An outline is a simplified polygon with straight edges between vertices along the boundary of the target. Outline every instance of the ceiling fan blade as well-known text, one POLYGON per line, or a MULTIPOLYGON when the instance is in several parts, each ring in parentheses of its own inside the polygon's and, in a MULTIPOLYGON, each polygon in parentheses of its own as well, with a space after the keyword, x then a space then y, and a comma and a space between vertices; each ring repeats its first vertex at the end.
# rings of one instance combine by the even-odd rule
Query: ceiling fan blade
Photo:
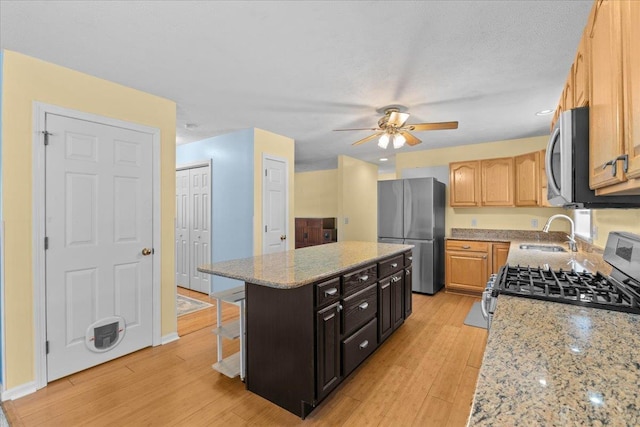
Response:
POLYGON ((448 129, 458 129, 458 121, 453 121, 451 122, 424 123, 418 124, 414 124, 408 125, 405 127, 409 130, 416 131, 443 130, 448 129))
POLYGON ((380 131, 383 129, 377 128, 351 128, 349 129, 335 129, 332 131, 352 131, 365 130, 376 131, 380 131))
POLYGON ((406 140, 406 143, 411 146, 414 146, 421 143, 422 141, 413 135, 406 131, 401 131, 400 134, 404 136, 406 140))
POLYGON ((354 146, 362 144, 371 140, 383 134, 381 133, 376 133, 353 143, 354 146))
POLYGON ((392 125, 399 128, 399 127, 403 126, 405 122, 406 122, 410 115, 409 113, 402 113, 394 111, 389 114, 389 117, 387 123, 388 125, 392 125))

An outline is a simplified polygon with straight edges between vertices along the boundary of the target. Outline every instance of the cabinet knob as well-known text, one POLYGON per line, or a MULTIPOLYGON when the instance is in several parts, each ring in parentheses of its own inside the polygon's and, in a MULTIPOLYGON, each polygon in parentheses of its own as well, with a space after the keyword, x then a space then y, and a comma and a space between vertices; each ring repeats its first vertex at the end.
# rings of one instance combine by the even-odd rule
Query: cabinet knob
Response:
POLYGON ((464 245, 463 244, 462 249, 469 249, 472 248, 468 245, 464 245))
POLYGON ((364 349, 368 347, 369 343, 368 340, 366 340, 362 342, 359 346, 360 349, 364 349))
POLYGON ((391 266, 393 268, 395 268, 399 265, 396 263, 392 263, 391 266))
POLYGON ((483 259, 487 259, 487 256, 485 255, 481 258, 483 259))
POLYGON ((336 308, 338 312, 342 311, 343 307, 341 304, 338 304, 338 306, 336 308))
POLYGON ((359 307, 359 310, 365 310, 367 309, 369 305, 368 302, 364 301, 366 302, 361 303, 358 307, 359 307))
POLYGON ((365 276, 361 276, 359 277, 359 281, 364 282, 366 282, 368 279, 369 278, 368 275, 363 275, 365 276))

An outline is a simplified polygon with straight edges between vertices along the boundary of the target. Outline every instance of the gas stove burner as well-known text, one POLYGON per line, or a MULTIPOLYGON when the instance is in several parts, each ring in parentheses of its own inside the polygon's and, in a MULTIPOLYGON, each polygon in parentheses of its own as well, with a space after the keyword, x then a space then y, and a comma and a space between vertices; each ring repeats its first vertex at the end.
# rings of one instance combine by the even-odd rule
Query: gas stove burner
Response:
POLYGON ((633 281, 629 279, 626 284, 604 275, 599 272, 594 274, 584 271, 580 272, 573 270, 555 270, 517 265, 519 266, 506 266, 501 269, 497 279, 497 284, 500 294, 510 295, 604 309, 640 314, 640 287, 633 281))

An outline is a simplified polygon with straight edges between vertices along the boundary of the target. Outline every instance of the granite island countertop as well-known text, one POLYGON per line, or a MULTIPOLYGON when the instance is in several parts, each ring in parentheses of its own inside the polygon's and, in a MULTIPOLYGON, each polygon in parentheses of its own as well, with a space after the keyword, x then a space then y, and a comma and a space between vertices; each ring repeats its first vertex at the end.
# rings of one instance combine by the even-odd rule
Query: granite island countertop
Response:
POLYGON ((371 242, 345 241, 252 257, 225 261, 199 266, 198 271, 240 280, 252 283, 276 288, 287 289, 298 287, 357 268, 412 249, 414 245, 386 244, 371 242))
POLYGON ((501 295, 494 316, 476 388, 469 426, 554 426, 595 425, 636 426, 640 424, 640 315, 570 305, 501 295))

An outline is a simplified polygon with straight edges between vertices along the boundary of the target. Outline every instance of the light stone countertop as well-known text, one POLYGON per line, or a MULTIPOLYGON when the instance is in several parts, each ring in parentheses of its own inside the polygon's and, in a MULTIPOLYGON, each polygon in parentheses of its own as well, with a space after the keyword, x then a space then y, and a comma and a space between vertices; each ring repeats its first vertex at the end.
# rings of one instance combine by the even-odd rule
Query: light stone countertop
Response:
POLYGON ((564 242, 542 242, 526 240, 512 240, 509 251, 507 260, 507 264, 514 266, 518 265, 525 266, 549 268, 556 270, 560 269, 567 270, 586 271, 593 273, 599 271, 607 276, 611 273, 611 266, 604 261, 601 253, 595 251, 587 252, 580 248, 579 252, 572 252, 568 250, 568 245, 564 242), (520 249, 520 244, 533 245, 557 245, 565 248, 568 252, 548 252, 536 250, 530 250, 520 249))
POLYGON ((640 315, 570 305, 501 295, 498 302, 480 372, 468 426, 640 426, 640 315))
POLYGON ((294 250, 253 257, 220 262, 199 266, 198 271, 215 275, 223 276, 265 286, 284 289, 289 289, 298 287, 357 268, 412 249, 413 245, 386 244, 371 242, 346 241, 303 248, 294 250))

